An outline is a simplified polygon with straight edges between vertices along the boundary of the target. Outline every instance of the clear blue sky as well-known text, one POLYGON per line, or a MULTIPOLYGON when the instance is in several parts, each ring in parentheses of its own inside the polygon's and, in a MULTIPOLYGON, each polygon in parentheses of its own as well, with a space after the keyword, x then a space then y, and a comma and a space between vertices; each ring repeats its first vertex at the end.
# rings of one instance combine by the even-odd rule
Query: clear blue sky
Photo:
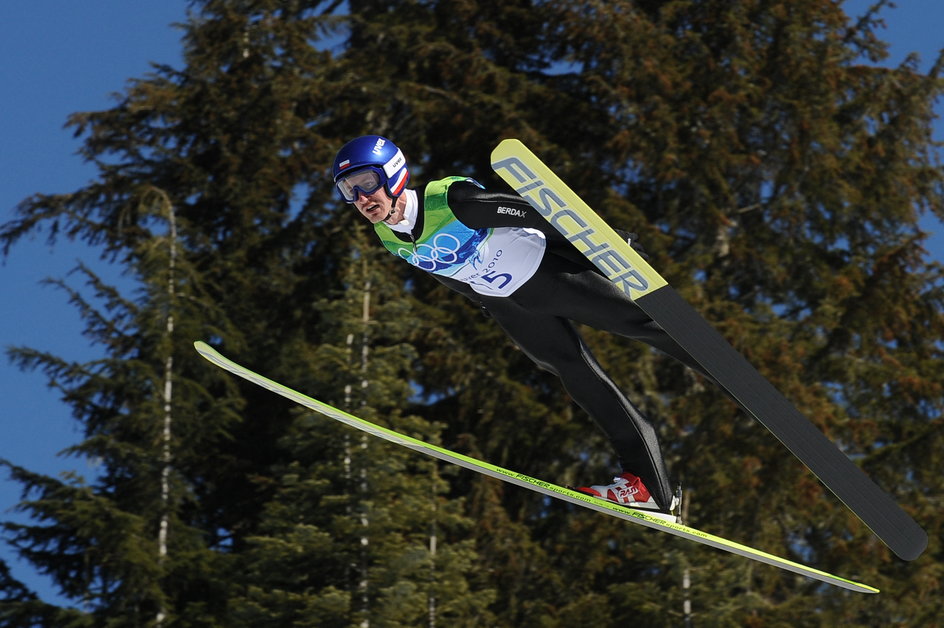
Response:
MULTIPOLYGON (((15 205, 33 193, 73 192, 95 176, 94 170, 74 154, 80 144, 63 126, 69 113, 105 109, 114 105, 111 95, 122 90, 127 80, 150 72, 150 61, 181 67, 180 32, 170 25, 185 20, 186 0, 85 0, 81 2, 58 0, 0 1, 0 223, 11 219, 15 205)), ((46 277, 64 278, 79 259, 119 282, 121 278, 98 262, 95 250, 61 240, 51 249, 43 236, 18 244, 0 270, 0 350, 15 344, 45 350, 68 359, 84 361, 101 355, 82 336, 80 317, 62 292, 39 282, 46 277)), ((0 355, 0 457, 50 476, 69 469, 90 477, 95 473, 86 461, 57 456, 60 451, 82 439, 66 406, 59 401, 57 393, 47 388, 42 373, 20 371, 0 355)), ((885 10, 887 28, 882 37, 892 44, 890 64, 895 65, 911 50, 920 53, 926 70, 944 44, 944 0, 898 0, 899 8, 885 10)), ((51 602, 58 599, 46 580, 17 560, 5 545, 0 544, 0 557, 8 561, 15 575, 51 602)), ((19 487, 0 474, 0 521, 14 516, 7 512, 19 499, 19 487)), ((925 221, 926 229, 934 232, 932 255, 944 263, 944 228, 935 221, 925 221)), ((847 14, 859 15, 872 0, 852 0, 846 3, 847 14)), ((944 123, 939 123, 936 137, 944 139, 944 123)))

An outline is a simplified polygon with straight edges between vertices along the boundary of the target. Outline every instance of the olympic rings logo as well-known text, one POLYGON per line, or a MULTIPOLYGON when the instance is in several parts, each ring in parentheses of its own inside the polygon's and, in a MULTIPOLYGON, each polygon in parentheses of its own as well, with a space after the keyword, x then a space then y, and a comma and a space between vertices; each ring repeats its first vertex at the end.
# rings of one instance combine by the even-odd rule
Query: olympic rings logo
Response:
POLYGON ((439 264, 451 265, 460 262, 458 251, 462 244, 456 236, 448 233, 440 233, 433 238, 432 243, 423 243, 415 246, 414 251, 402 247, 398 251, 399 255, 413 265, 423 270, 430 272, 435 271, 439 264))

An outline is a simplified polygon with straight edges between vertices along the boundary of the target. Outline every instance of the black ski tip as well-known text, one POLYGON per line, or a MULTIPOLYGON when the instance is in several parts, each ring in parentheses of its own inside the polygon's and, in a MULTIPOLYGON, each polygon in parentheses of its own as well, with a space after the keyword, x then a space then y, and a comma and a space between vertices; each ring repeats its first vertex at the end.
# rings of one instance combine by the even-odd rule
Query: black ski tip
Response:
POLYGON ((905 538, 895 544, 897 546, 889 548, 900 558, 907 561, 912 561, 918 558, 926 549, 928 545, 928 534, 922 529, 915 524, 915 529, 905 538))

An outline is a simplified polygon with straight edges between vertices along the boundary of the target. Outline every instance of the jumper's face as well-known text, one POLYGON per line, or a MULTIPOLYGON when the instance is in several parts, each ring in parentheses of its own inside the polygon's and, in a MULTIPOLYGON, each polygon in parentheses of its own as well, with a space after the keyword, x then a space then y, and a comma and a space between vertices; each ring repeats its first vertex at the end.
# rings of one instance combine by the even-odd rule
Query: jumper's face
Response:
POLYGON ((359 212, 373 224, 384 220, 390 212, 392 200, 387 194, 383 187, 381 187, 368 194, 362 193, 357 196, 353 203, 359 212))

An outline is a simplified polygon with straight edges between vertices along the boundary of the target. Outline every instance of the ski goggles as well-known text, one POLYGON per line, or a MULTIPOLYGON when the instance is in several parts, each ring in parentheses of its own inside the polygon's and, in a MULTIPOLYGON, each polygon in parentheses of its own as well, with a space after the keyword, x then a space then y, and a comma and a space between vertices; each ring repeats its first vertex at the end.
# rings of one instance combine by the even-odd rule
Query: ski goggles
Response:
POLYGON ((342 176, 336 181, 336 185, 343 199, 348 203, 352 203, 357 199, 359 194, 370 194, 374 192, 384 185, 386 178, 383 171, 379 168, 371 167, 366 167, 347 175, 342 176))

